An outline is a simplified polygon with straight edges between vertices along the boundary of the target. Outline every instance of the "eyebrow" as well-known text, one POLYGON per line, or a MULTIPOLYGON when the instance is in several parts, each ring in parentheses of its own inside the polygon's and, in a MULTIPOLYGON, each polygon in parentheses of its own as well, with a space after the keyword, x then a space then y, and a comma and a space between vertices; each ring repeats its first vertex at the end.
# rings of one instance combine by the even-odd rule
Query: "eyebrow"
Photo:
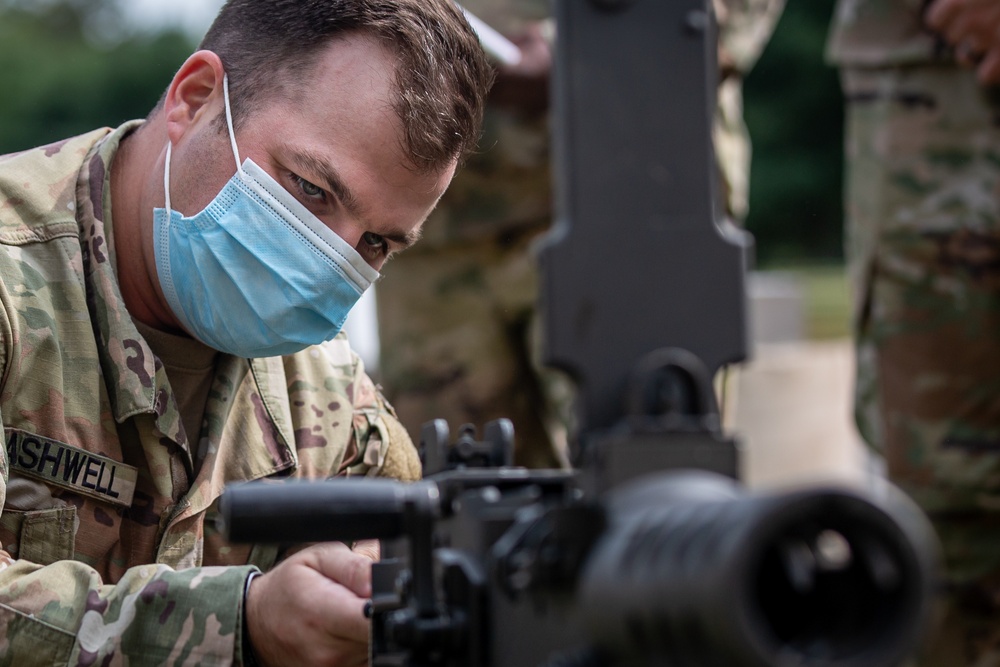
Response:
MULTIPOLYGON (((319 176, 322 181, 321 185, 334 194, 351 215, 359 218, 364 217, 361 204, 358 199, 340 176, 334 167, 314 153, 285 146, 287 153, 293 162, 297 163, 297 167, 307 169, 310 173, 319 176)), ((383 238, 391 240, 403 249, 410 247, 419 240, 422 234, 422 226, 418 227, 406 233, 392 232, 379 233, 383 238)))
POLYGON ((423 225, 420 225, 408 233, 400 234, 390 233, 392 234, 383 235, 384 238, 388 238, 401 246, 401 250, 409 247, 416 243, 422 236, 423 225))
POLYGON ((306 169, 312 174, 319 176, 322 182, 317 184, 323 186, 335 195, 344 207, 355 217, 361 217, 361 206, 357 198, 340 176, 334 167, 314 153, 307 150, 294 149, 287 146, 285 148, 292 161, 296 162, 298 167, 306 169))

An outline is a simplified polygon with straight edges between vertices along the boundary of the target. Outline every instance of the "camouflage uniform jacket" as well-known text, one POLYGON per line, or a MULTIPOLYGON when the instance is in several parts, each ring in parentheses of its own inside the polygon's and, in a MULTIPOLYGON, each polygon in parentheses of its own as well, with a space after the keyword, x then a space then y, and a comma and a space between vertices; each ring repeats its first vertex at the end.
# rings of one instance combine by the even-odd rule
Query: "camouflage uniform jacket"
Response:
POLYGON ((127 124, 113 133, 103 130, 0 159, 0 413, 6 437, 0 531, 0 665, 239 665, 242 591, 253 566, 270 567, 278 553, 268 547, 227 544, 215 528, 217 500, 226 484, 273 475, 319 478, 337 474, 380 474, 391 457, 406 456, 413 446, 343 337, 291 356, 250 360, 219 355, 198 447, 188 441, 164 368, 134 327, 118 287, 110 220, 109 168, 121 137, 136 124, 127 124))
MULTIPOLYGON (((479 148, 459 171, 424 226, 421 243, 406 252, 410 255, 437 253, 443 248, 482 244, 495 246, 494 254, 500 254, 520 237, 533 236, 547 229, 553 217, 549 116, 546 110, 516 110, 489 103, 486 110, 479 148)), ((725 76, 748 73, 763 49, 781 13, 785 0, 713 0, 720 23, 720 62, 725 76)), ((551 3, 546 0, 462 0, 460 4, 500 32, 515 38, 533 23, 545 22, 551 14, 551 3)), ((729 100, 734 91, 722 91, 721 112, 729 117, 721 131, 729 133, 729 137, 720 141, 719 150, 727 162, 724 174, 727 190, 736 189, 735 199, 744 200, 749 156, 742 120, 742 101, 729 100)))
POLYGON ((838 0, 834 13, 832 29, 827 46, 828 61, 841 66, 858 67, 886 67, 927 63, 950 58, 948 49, 923 23, 922 16, 928 0, 838 0))
MULTIPOLYGON (((423 227, 421 242, 406 252, 410 255, 437 253, 443 248, 483 244, 487 247, 495 246, 498 253, 516 237, 540 233, 547 228, 552 218, 549 131, 549 119, 546 109, 528 110, 502 107, 491 100, 486 108, 479 148, 469 156, 423 227)), ((515 40, 531 25, 546 22, 550 14, 550 3, 546 0, 462 0, 460 4, 495 29, 515 40)))
POLYGON ((722 75, 727 76, 731 71, 745 75, 752 69, 771 36, 784 8, 785 0, 714 0, 713 5, 719 25, 719 64, 722 75))

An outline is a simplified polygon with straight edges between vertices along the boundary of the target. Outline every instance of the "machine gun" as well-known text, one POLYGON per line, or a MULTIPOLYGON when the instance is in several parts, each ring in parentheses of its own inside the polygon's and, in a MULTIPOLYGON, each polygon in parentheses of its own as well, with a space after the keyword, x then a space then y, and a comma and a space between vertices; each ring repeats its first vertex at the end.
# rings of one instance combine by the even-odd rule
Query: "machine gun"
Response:
POLYGON ((382 538, 383 562, 373 565, 372 663, 377 666, 551 667, 570 666, 884 667, 903 663, 925 631, 935 580, 935 542, 920 513, 894 489, 811 488, 775 494, 750 494, 737 485, 739 445, 722 431, 711 377, 720 367, 746 357, 745 272, 750 237, 722 221, 718 214, 710 119, 714 109, 716 44, 710 0, 563 0, 556 3, 555 133, 559 219, 542 252, 547 360, 572 374, 578 383, 580 428, 574 444, 575 471, 512 468, 513 436, 509 421, 491 422, 481 440, 467 428, 453 441, 446 422, 432 421, 421 432, 425 479, 412 485, 376 480, 250 484, 226 490, 223 512, 230 540, 298 542, 382 538))

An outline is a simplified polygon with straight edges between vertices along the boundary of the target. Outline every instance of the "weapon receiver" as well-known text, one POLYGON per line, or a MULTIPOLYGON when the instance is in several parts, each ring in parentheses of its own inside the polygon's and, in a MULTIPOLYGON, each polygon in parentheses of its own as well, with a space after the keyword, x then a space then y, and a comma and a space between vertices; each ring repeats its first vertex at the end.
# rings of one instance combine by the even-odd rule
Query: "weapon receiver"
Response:
POLYGON ((936 578, 936 546, 929 526, 915 506, 887 484, 868 489, 810 488, 773 494, 747 493, 738 484, 738 444, 722 432, 711 377, 721 366, 744 359, 747 346, 744 276, 751 239, 718 216, 711 129, 716 77, 714 24, 710 0, 559 0, 557 4, 554 141, 557 155, 558 220, 541 251, 547 362, 571 373, 578 385, 579 431, 573 445, 574 471, 512 468, 513 429, 505 419, 487 425, 482 441, 467 427, 453 443, 446 422, 425 424, 421 439, 425 479, 411 485, 376 479, 253 483, 226 490, 222 512, 230 540, 287 543, 374 538, 383 539, 383 561, 373 566, 372 661, 373 666, 564 667, 661 665, 667 667, 886 667, 900 664, 912 653, 926 629, 936 578))

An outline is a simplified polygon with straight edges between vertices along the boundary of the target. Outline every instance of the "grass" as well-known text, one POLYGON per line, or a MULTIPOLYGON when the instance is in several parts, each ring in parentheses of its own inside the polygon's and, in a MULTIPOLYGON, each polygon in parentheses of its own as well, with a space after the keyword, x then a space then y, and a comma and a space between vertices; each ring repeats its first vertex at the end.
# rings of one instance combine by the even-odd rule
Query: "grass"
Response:
POLYGON ((844 338, 850 336, 850 316, 851 308, 849 291, 845 268, 842 264, 820 264, 816 265, 798 265, 767 267, 763 270, 778 270, 793 275, 799 280, 805 300, 805 327, 807 337, 812 340, 844 338))

